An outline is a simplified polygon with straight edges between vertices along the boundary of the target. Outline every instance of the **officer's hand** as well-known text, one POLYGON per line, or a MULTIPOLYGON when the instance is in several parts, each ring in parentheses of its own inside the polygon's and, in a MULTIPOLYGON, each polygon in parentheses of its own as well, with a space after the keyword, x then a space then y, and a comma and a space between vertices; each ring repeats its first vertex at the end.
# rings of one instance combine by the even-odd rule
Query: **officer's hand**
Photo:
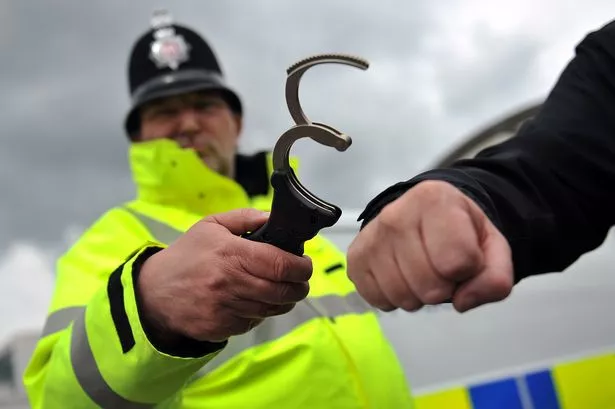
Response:
POLYGON ((167 248, 150 257, 143 265, 138 284, 146 317, 160 328, 164 328, 173 333, 204 341, 217 342, 248 331, 267 317, 286 313, 294 307, 295 303, 305 298, 309 290, 308 282, 312 272, 311 260, 281 250, 271 245, 251 241, 237 236, 249 231, 254 231, 266 222, 268 214, 250 209, 244 209, 208 217, 199 222, 167 248))
POLYGON ((399 198, 385 207, 378 216, 368 223, 352 242, 348 252, 348 276, 355 284, 359 293, 372 305, 382 310, 389 311, 399 308, 409 311, 415 311, 428 304, 438 304, 452 300, 457 311, 463 312, 483 304, 501 300, 508 296, 513 287, 513 272, 510 249, 506 240, 484 213, 473 201, 452 185, 439 181, 426 181, 416 185, 399 198))

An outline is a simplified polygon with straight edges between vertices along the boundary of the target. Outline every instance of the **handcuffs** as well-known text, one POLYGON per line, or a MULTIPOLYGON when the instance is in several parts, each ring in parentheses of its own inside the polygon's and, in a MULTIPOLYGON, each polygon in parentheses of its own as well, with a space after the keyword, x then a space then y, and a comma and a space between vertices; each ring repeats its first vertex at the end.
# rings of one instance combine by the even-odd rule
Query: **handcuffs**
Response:
POLYGON ((287 79, 285 92, 287 104, 290 114, 296 124, 280 136, 273 149, 273 172, 270 179, 273 190, 273 197, 270 215, 267 222, 254 232, 247 233, 244 237, 251 240, 271 244, 281 249, 297 255, 303 255, 305 242, 313 238, 321 229, 333 226, 343 214, 340 208, 317 197, 302 185, 297 178, 289 162, 290 149, 297 140, 308 137, 321 144, 344 152, 351 144, 353 139, 329 125, 310 121, 303 112, 299 100, 299 85, 302 75, 312 66, 327 63, 335 63, 347 65, 366 70, 369 66, 368 62, 360 58, 338 54, 321 54, 304 59, 287 68, 287 79))

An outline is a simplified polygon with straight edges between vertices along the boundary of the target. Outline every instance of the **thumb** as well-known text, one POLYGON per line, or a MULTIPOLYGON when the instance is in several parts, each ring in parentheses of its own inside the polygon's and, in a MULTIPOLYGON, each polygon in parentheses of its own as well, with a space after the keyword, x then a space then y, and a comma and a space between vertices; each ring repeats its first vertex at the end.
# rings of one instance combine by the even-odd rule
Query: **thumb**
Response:
POLYGON ((244 208, 208 216, 204 221, 221 225, 227 229, 232 233, 236 235, 240 235, 246 233, 246 232, 255 230, 264 224, 268 220, 269 214, 268 212, 264 212, 256 209, 244 208))
POLYGON ((491 226, 483 244, 485 260, 483 270, 476 276, 459 287, 454 296, 454 305, 460 313, 487 303, 500 301, 506 298, 512 291, 514 279, 511 255, 511 251, 507 241, 495 227, 491 226))

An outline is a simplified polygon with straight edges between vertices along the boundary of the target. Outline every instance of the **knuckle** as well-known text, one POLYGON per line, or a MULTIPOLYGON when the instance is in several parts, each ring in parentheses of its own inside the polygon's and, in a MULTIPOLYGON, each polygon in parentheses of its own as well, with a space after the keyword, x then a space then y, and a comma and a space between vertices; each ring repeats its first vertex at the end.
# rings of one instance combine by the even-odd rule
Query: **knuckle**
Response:
POLYGON ((289 267, 289 263, 287 258, 283 254, 279 254, 274 255, 272 273, 273 277, 272 278, 276 281, 284 281, 287 275, 289 267))
POLYGON ((294 287, 297 287, 297 301, 301 300, 307 297, 309 293, 310 289, 309 283, 307 282, 303 282, 305 283, 299 283, 294 285, 294 287))
POLYGON ((418 184, 413 188, 422 199, 433 204, 440 203, 444 200, 448 201, 451 197, 455 198, 460 197, 461 193, 458 188, 447 182, 439 180, 426 180, 418 184))
POLYGON ((260 318, 264 318, 270 315, 271 315, 271 304, 263 303, 258 303, 253 314, 260 318))
POLYGON ((427 305, 435 305, 447 301, 452 297, 453 291, 452 286, 439 286, 439 287, 428 290, 421 294, 420 298, 423 303, 427 305))
POLYGON ((270 301, 274 304, 279 305, 279 304, 283 304, 287 296, 288 288, 286 285, 279 285, 279 284, 274 287, 270 301))
POLYGON ((267 312, 267 316, 274 316, 281 315, 285 314, 289 312, 295 307, 296 303, 287 303, 285 304, 273 306, 269 306, 267 312))
POLYGON ((387 294, 388 299, 389 303, 406 311, 415 311, 419 309, 423 306, 424 302, 418 297, 410 290, 406 291, 397 291, 394 293, 387 294))
POLYGON ((392 304, 396 305, 400 305, 405 304, 409 300, 411 296, 409 292, 405 291, 399 286, 392 286, 387 292, 386 296, 392 304))
POLYGON ((409 292, 401 293, 394 296, 391 296, 391 300, 394 305, 399 307, 406 311, 411 311, 409 312, 415 311, 421 308, 426 303, 420 298, 409 292))
POLYGON ((393 311, 397 309, 397 307, 387 301, 377 301, 372 304, 375 308, 385 312, 389 312, 393 311))
POLYGON ((398 297, 397 295, 387 294, 386 290, 382 289, 383 290, 375 292, 371 291, 365 291, 363 297, 369 304, 378 309, 387 312, 395 310, 399 306, 406 303, 406 300, 402 297, 398 297))
POLYGON ((467 210, 465 207, 457 206, 448 208, 447 213, 447 218, 449 223, 455 226, 459 226, 461 225, 468 226, 472 226, 472 222, 467 210))
POLYGON ((209 215, 205 217, 199 222, 199 224, 206 223, 215 223, 217 220, 215 216, 213 215, 209 215))
POLYGON ((296 307, 296 303, 289 303, 284 305, 283 305, 278 308, 276 315, 280 315, 285 314, 289 312, 296 307))
POLYGON ((444 182, 438 181, 422 181, 409 191, 415 192, 414 198, 420 201, 423 206, 435 206, 441 203, 444 198, 446 191, 444 182))
POLYGON ((222 219, 221 221, 220 215, 214 214, 205 217, 200 220, 196 225, 200 229, 205 229, 209 230, 212 229, 216 229, 219 228, 213 225, 221 225, 222 223, 222 219))
POLYGON ((467 243, 460 242, 453 248, 445 252, 442 252, 442 256, 435 260, 436 269, 444 279, 457 281, 462 280, 480 271, 482 262, 482 254, 478 248, 467 243))
POLYGON ((303 261, 302 259, 301 270, 306 281, 310 279, 313 273, 313 263, 310 257, 305 257, 303 261))
POLYGON ((275 299, 276 304, 284 304, 291 301, 296 301, 297 297, 297 292, 294 287, 289 284, 283 284, 279 286, 278 284, 275 299))
POLYGON ((245 325, 245 326, 242 332, 245 333, 250 331, 262 323, 263 319, 249 319, 251 320, 246 320, 245 325))
POLYGON ((236 213, 239 218, 246 219, 251 217, 259 213, 256 209, 248 208, 243 208, 237 209, 236 213))
POLYGON ((441 188, 439 184, 433 181, 426 180, 428 181, 423 181, 414 186, 413 191, 423 199, 432 199, 435 195, 441 188))
POLYGON ((230 276, 223 271, 217 270, 216 272, 209 275, 207 282, 207 286, 211 291, 216 292, 222 292, 226 290, 229 286, 230 276))
POLYGON ((507 297, 512 291, 513 286, 513 282, 512 277, 504 274, 492 274, 489 278, 488 284, 490 292, 493 296, 495 300, 501 300, 507 297))
POLYGON ((396 231, 400 229, 400 218, 398 214, 397 208, 397 204, 393 202, 382 209, 380 213, 377 217, 379 221, 379 225, 387 230, 392 231, 396 231))
POLYGON ((414 312, 420 310, 424 305, 424 303, 420 302, 421 301, 410 299, 406 299, 403 303, 399 304, 399 307, 405 311, 410 312, 414 312))

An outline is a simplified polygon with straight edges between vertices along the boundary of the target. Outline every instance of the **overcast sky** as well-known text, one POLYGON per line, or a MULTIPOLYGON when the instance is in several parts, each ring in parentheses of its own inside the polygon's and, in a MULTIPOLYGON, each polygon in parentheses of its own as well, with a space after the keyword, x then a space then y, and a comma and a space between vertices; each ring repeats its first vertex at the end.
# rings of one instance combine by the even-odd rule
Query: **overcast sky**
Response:
POLYGON ((247 112, 241 149, 246 152, 270 148, 280 134, 293 124, 284 101, 285 68, 297 60, 316 53, 342 52, 361 56, 372 64, 367 72, 332 64, 311 70, 302 83, 301 97, 306 114, 313 120, 328 123, 352 136, 354 144, 343 154, 308 141, 300 141, 293 152, 302 160, 301 181, 320 196, 345 208, 362 208, 371 197, 392 183, 415 175, 484 124, 543 98, 585 34, 615 18, 615 3, 611 0, 517 0, 509 2, 482 0, 395 1, 361 2, 351 0, 271 1, 166 2, 88 1, 1 1, 0 6, 0 122, 3 127, 0 155, 0 278, 3 284, 0 306, 20 313, 0 318, 0 336, 42 322, 51 286, 54 260, 82 230, 107 208, 132 197, 133 189, 126 158, 127 141, 122 132, 122 120, 128 107, 126 60, 133 41, 147 28, 153 6, 170 6, 175 19, 198 30, 215 47, 228 80, 240 92, 247 112))

